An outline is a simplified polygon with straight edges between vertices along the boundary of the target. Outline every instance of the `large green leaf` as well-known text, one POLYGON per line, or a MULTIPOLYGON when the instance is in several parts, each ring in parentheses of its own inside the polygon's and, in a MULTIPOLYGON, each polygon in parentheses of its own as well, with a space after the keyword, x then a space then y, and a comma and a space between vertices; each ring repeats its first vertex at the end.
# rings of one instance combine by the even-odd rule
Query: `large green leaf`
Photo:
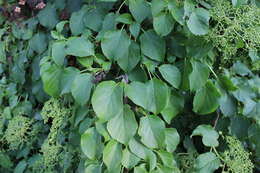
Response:
POLYGON ((126 30, 116 30, 114 31, 107 31, 104 36, 101 42, 101 47, 103 52, 107 58, 113 60, 124 59, 124 57, 128 57, 129 51, 129 47, 131 43, 130 39, 125 31, 126 30))
POLYGON ((106 81, 101 83, 96 87, 96 88, 93 94, 91 102, 92 102, 92 106, 96 114, 102 121, 106 121, 111 119, 122 112, 123 110, 123 89, 119 83, 118 84, 113 81, 106 81))
POLYGON ((61 41, 53 43, 52 48, 52 57, 54 61, 57 65, 62 66, 64 64, 64 60, 66 55, 65 48, 66 42, 64 41, 61 41))
POLYGON ((163 36, 165 36, 169 34, 172 30, 174 26, 174 22, 175 23, 171 15, 172 14, 170 14, 166 12, 161 12, 161 13, 153 17, 153 25, 154 29, 158 35, 163 36))
POLYGON ((79 57, 83 57, 90 56, 95 54, 94 49, 94 45, 87 39, 82 36, 83 37, 70 37, 67 42, 66 47, 66 53, 69 55, 71 55, 79 57))
POLYGON ((113 172, 119 169, 120 168, 120 164, 122 159, 122 148, 121 144, 120 144, 113 140, 111 140, 105 147, 103 153, 103 160, 105 164, 110 172, 113 172))
POLYGON ((170 124, 172 119, 179 113, 180 113, 184 106, 184 100, 183 95, 180 94, 174 91, 171 93, 169 93, 169 98, 168 96, 167 102, 165 107, 161 112, 162 115, 165 121, 169 124, 170 124))
POLYGON ((160 113, 164 108, 166 105, 167 100, 168 96, 168 88, 166 84, 159 80, 155 78, 145 83, 137 82, 133 82, 130 84, 126 86, 125 94, 136 104, 143 107, 143 108, 156 114, 160 113))
POLYGON ((81 136, 80 143, 81 141, 81 148, 83 152, 87 157, 91 159, 95 159, 99 156, 101 149, 101 136, 97 133, 96 129, 92 127, 92 128, 87 129, 81 136))
POLYGON ((69 24, 71 31, 73 35, 78 35, 82 33, 83 33, 83 32, 85 28, 84 22, 84 18, 86 13, 86 9, 84 8, 83 8, 79 11, 73 12, 70 18, 70 22, 69 24))
POLYGON ((6 58, 5 47, 5 42, 0 42, 0 62, 5 63, 6 62, 6 58))
POLYGON ((221 163, 220 162, 220 161, 216 156, 215 154, 211 152, 207 152, 207 153, 202 154, 198 156, 198 157, 195 161, 194 166, 196 173, 212 173, 219 168, 221 163))
POLYGON ((180 137, 176 129, 172 128, 166 128, 165 131, 165 138, 166 150, 169 152, 171 152, 175 151, 176 148, 180 141, 180 137))
POLYGON ((184 25, 185 20, 184 19, 184 9, 182 5, 181 7, 180 3, 179 5, 177 1, 169 1, 168 4, 168 8, 170 12, 173 17, 179 24, 184 25))
POLYGON ((150 148, 159 148, 163 146, 163 142, 161 142, 165 140, 165 132, 164 134, 165 129, 165 125, 163 121, 157 116, 153 115, 148 115, 150 116, 143 117, 140 119, 140 123, 138 133, 141 137, 141 140, 143 144, 150 148))
POLYGON ((179 88, 181 81, 181 73, 179 69, 173 65, 168 64, 164 64, 159 67, 159 70, 164 79, 172 85, 173 87, 178 88, 179 88))
POLYGON ((162 150, 158 151, 157 153, 161 159, 163 163, 166 167, 173 168, 177 167, 177 165, 176 161, 175 161, 172 153, 162 150))
POLYGON ((208 11, 206 9, 202 8, 196 8, 191 14, 189 20, 187 21, 187 25, 191 32, 196 35, 204 35, 208 33, 209 29, 209 23, 210 15, 208 11))
POLYGON ((148 1, 142 0, 129 0, 129 9, 136 21, 140 23, 146 18, 150 15, 150 8, 148 3, 146 2, 148 1))
POLYGON ((215 129, 210 125, 200 125, 195 129, 194 129, 191 136, 198 136, 196 135, 202 136, 202 141, 205 146, 212 147, 217 147, 219 144, 218 139, 219 135, 215 129))
POLYGON ((63 74, 64 70, 56 65, 50 65, 45 69, 41 69, 41 76, 44 86, 43 84, 45 92, 51 96, 56 97, 58 97, 60 93, 61 90, 60 85, 60 80, 63 74))
POLYGON ((204 86, 207 81, 209 77, 210 72, 208 66, 200 62, 193 60, 195 61, 191 61, 192 67, 192 71, 190 75, 189 76, 190 89, 191 91, 195 91, 199 89, 204 86))
POLYGON ((47 44, 46 35, 41 32, 40 32, 36 34, 31 38, 31 40, 29 42, 30 48, 34 51, 40 54, 44 52, 46 50, 47 44))
POLYGON ((93 81, 92 75, 87 73, 82 73, 84 74, 78 74, 75 78, 75 79, 72 84, 71 89, 72 94, 78 104, 83 105, 85 105, 89 99, 90 97, 91 90, 93 86, 92 80, 93 81))
POLYGON ((211 81, 208 81, 205 85, 205 86, 198 90, 196 92, 193 102, 193 111, 199 114, 203 115, 208 114, 213 112, 218 108, 219 104, 219 99, 221 95, 220 94, 218 90, 211 81))
POLYGON ((101 173, 102 169, 101 170, 101 165, 99 164, 91 164, 86 167, 88 168, 86 168, 84 173, 101 173))
POLYGON ((73 82, 78 74, 80 73, 78 69, 73 67, 68 67, 64 69, 61 79, 60 78, 61 82, 60 84, 61 86, 61 94, 71 93, 71 89, 73 82))
POLYGON ((134 69, 135 66, 137 65, 141 58, 140 52, 140 48, 139 44, 135 43, 137 42, 131 41, 131 43, 128 50, 128 56, 125 56, 118 59, 117 61, 119 65, 125 72, 129 72, 134 69))
POLYGON ((158 61, 163 61, 165 56, 166 50, 166 45, 165 40, 161 38, 152 30, 149 30, 145 32, 140 36, 141 48, 142 53, 152 59, 158 61))
POLYGON ((138 126, 136 121, 134 113, 131 110, 129 106, 124 106, 124 107, 123 111, 119 112, 114 118, 108 121, 107 128, 111 136, 118 141, 126 145, 135 134, 138 126))
POLYGON ((44 9, 39 11, 38 17, 40 24, 49 29, 53 29, 56 25, 58 22, 58 16, 56 10, 53 5, 49 4, 44 8, 44 9))

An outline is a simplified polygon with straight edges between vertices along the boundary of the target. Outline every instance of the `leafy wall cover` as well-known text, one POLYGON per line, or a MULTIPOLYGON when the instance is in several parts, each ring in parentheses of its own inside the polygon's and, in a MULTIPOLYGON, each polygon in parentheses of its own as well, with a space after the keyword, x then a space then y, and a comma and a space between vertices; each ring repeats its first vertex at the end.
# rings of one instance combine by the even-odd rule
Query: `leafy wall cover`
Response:
POLYGON ((260 173, 260 0, 254 0, 45 0, 0 0, 0 173, 7 173, 222 173, 260 173))

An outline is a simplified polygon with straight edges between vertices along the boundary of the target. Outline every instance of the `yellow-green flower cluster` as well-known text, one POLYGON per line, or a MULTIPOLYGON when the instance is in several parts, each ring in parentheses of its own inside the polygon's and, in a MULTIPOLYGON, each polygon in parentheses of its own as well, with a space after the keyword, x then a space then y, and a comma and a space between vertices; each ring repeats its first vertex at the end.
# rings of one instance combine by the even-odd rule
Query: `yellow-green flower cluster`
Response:
POLYGON ((33 120, 27 117, 20 115, 13 117, 9 122, 9 123, 4 135, 4 140, 8 143, 9 147, 9 149, 13 150, 17 149, 25 144, 29 142, 31 142, 31 140, 30 140, 33 134, 34 134, 32 129, 31 129, 33 124, 33 120))
POLYGON ((226 63, 234 61, 234 58, 243 57, 247 61, 248 53, 248 48, 259 50, 260 48, 260 33, 259 35, 260 27, 260 8, 253 5, 242 5, 238 7, 233 7, 229 0, 219 0, 217 1, 211 1, 213 7, 210 11, 212 20, 213 27, 210 32, 206 38, 211 41, 216 48, 222 53, 222 62, 226 63))
POLYGON ((194 161, 195 163, 196 157, 194 154, 188 153, 184 153, 184 154, 179 156, 180 165, 180 169, 182 173, 189 173, 193 171, 194 161))
POLYGON ((50 100, 45 103, 41 113, 44 120, 44 123, 49 123, 47 122, 51 121, 51 125, 50 132, 47 139, 45 141, 41 148, 41 150, 43 158, 42 162, 45 167, 44 169, 49 170, 53 170, 53 169, 59 162, 60 158, 60 154, 63 150, 63 146, 58 143, 57 138, 57 137, 59 133, 64 127, 64 125, 69 118, 70 114, 71 111, 62 104, 60 100, 53 98, 50 99, 50 100))
POLYGON ((246 151, 239 140, 235 138, 230 136, 226 136, 225 139, 228 145, 229 149, 224 152, 223 155, 224 164, 226 165, 227 171, 227 172, 232 173, 252 173, 253 171, 254 166, 249 157, 250 155, 250 153, 246 151))
POLYGON ((43 108, 41 114, 44 120, 44 123, 47 123, 51 118, 52 122, 48 139, 50 143, 54 143, 56 142, 56 138, 60 129, 63 127, 64 121, 68 120, 70 113, 70 109, 67 108, 63 106, 60 100, 53 98, 50 99, 50 100, 45 103, 43 108))

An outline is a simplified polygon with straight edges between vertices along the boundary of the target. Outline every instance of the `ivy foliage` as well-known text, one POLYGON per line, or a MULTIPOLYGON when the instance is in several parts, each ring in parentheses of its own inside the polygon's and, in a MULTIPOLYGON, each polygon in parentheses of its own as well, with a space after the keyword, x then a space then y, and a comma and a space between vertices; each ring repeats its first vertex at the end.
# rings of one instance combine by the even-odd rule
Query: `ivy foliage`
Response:
POLYGON ((0 0, 0 172, 11 173, 121 173, 212 173, 216 172, 229 173, 251 173, 260 171, 260 57, 259 53, 260 45, 260 5, 259 0, 94 0, 0 0))

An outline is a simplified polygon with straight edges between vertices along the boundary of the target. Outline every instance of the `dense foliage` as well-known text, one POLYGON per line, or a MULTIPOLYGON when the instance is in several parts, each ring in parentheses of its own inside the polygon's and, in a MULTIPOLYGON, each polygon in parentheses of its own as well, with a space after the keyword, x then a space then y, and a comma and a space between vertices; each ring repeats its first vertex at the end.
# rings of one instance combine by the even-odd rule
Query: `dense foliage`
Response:
POLYGON ((0 0, 0 172, 7 173, 126 173, 245 173, 260 172, 260 7, 260 0, 47 0, 0 0))

